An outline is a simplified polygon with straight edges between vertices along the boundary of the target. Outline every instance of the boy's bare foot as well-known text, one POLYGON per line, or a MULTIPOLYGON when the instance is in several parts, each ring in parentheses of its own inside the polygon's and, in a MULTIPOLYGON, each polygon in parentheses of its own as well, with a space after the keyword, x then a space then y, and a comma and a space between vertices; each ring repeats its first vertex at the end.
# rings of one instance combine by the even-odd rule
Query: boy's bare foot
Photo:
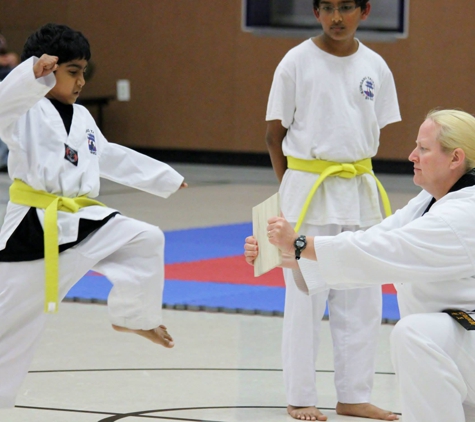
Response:
POLYGON ((123 327, 115 325, 112 325, 113 329, 117 331, 122 332, 134 333, 142 336, 150 340, 155 343, 159 344, 167 348, 171 348, 174 347, 174 343, 173 338, 169 335, 165 326, 161 325, 155 329, 147 330, 136 330, 123 327))
POLYGON ((386 410, 380 408, 369 403, 347 404, 342 403, 338 402, 336 408, 336 413, 340 415, 353 416, 361 417, 380 420, 390 421, 394 421, 399 419, 398 415, 386 410))
POLYGON ((303 407, 299 407, 288 405, 287 410, 289 415, 293 417, 294 419, 312 421, 327 421, 327 416, 322 414, 315 406, 303 407))

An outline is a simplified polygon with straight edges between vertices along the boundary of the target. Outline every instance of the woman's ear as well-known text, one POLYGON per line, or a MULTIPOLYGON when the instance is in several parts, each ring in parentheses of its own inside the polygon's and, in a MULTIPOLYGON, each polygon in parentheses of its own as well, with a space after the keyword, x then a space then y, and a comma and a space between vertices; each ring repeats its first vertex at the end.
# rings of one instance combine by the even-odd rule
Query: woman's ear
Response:
POLYGON ((461 165, 465 166, 466 155, 462 148, 457 148, 452 151, 452 160, 451 167, 455 169, 456 168, 457 168, 461 165))

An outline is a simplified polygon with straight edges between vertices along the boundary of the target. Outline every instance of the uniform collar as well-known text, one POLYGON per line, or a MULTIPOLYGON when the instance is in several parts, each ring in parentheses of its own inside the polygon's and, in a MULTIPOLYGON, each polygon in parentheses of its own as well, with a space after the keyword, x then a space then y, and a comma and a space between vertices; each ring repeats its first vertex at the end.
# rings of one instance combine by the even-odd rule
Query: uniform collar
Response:
MULTIPOLYGON (((457 191, 467 187, 470 187, 475 185, 475 168, 473 168, 462 176, 451 188, 448 192, 449 193, 457 191)), ((436 198, 432 198, 428 206, 422 215, 426 214, 430 209, 435 202, 436 202, 436 198)))

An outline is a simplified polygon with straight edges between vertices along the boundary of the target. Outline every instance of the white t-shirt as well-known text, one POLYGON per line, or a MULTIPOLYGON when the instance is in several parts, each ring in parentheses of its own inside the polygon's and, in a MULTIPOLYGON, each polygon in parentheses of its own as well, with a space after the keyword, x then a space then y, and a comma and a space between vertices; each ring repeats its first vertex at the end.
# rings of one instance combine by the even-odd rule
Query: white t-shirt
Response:
MULTIPOLYGON (((289 51, 276 69, 267 107, 266 121, 279 120, 288 130, 282 146, 284 155, 305 159, 318 159, 340 162, 352 162, 371 157, 376 154, 379 144, 380 129, 388 124, 401 120, 393 76, 386 63, 379 55, 360 43, 357 52, 347 57, 339 57, 323 52, 310 38, 289 51)), ((305 223, 317 225, 330 224, 369 226, 381 220, 377 189, 371 176, 366 175, 352 179, 328 178, 318 190, 307 213, 305 223)), ((280 189, 283 213, 290 222, 296 222, 306 198, 318 175, 287 169, 280 189)))

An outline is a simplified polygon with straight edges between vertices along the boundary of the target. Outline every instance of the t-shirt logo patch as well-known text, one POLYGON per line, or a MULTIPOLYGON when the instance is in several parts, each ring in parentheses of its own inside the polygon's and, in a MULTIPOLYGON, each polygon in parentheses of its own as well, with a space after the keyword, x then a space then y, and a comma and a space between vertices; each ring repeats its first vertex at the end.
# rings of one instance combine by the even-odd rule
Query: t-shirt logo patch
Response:
POLYGON ((370 77, 367 77, 363 78, 360 84, 360 92, 364 97, 366 100, 370 100, 372 101, 374 100, 375 92, 374 94, 375 86, 374 82, 370 77))
POLYGON ((66 144, 64 144, 65 146, 65 154, 64 158, 71 163, 76 166, 78 165, 78 152, 76 151, 66 144))
POLYGON ((96 147, 95 138, 94 134, 92 132, 88 132, 87 135, 88 143, 88 147, 91 154, 96 155, 97 155, 97 151, 96 147))

